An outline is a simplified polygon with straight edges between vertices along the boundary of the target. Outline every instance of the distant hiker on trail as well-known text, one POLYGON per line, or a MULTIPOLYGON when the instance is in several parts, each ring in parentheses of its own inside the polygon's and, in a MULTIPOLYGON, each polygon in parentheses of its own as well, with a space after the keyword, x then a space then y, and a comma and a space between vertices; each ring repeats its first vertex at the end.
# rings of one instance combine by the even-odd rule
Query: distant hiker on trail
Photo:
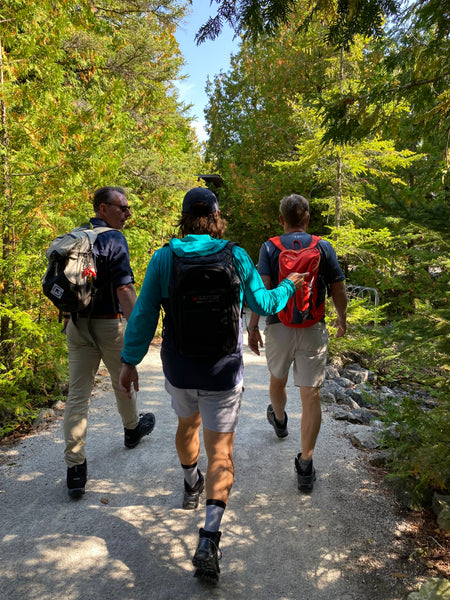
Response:
POLYGON ((151 432, 156 420, 152 412, 139 417, 136 406, 136 394, 132 393, 131 400, 119 388, 119 377, 126 320, 130 315, 136 300, 133 275, 130 265, 127 241, 121 231, 131 214, 124 189, 116 187, 102 187, 95 192, 93 202, 95 217, 90 219, 90 227, 95 228, 112 228, 97 235, 93 248, 95 260, 94 272, 95 276, 94 285, 97 290, 90 305, 80 312, 63 314, 67 338, 69 367, 69 389, 64 416, 65 458, 67 466, 67 481, 68 493, 71 498, 79 498, 84 494, 87 477, 87 465, 85 449, 89 403, 96 373, 102 359, 110 375, 120 416, 124 427, 124 442, 126 447, 134 448, 144 436, 151 432))
MULTIPOLYGON (((308 201, 300 195, 293 194, 282 199, 280 205, 280 221, 284 231, 283 235, 272 238, 261 246, 258 265, 258 270, 266 287, 270 289, 278 284, 280 270, 285 273, 293 266, 309 272, 302 287, 291 299, 284 310, 266 319, 265 341, 266 345, 266 358, 270 376, 269 396, 270 403, 267 409, 267 418, 279 439, 288 436, 288 417, 285 410, 287 400, 286 387, 290 367, 293 363, 294 384, 299 387, 302 406, 301 433, 302 448, 295 459, 299 491, 311 492, 316 478, 312 457, 321 424, 320 388, 324 380, 328 346, 328 333, 324 319, 325 301, 327 289, 331 295, 337 314, 336 325, 338 338, 346 333, 346 315, 347 299, 343 275, 331 243, 305 232, 310 218, 308 201)), ((248 345, 253 352, 259 355, 263 342, 258 326, 259 316, 252 312, 248 327, 248 345)))
POLYGON ((195 576, 209 582, 218 581, 220 552, 220 526, 234 478, 233 445, 243 391, 243 351, 241 309, 244 300, 255 311, 261 314, 272 314, 282 309, 303 280, 303 274, 292 274, 271 291, 266 290, 256 269, 247 253, 237 245, 222 239, 225 228, 216 196, 209 189, 198 187, 190 190, 184 197, 179 227, 181 239, 175 239, 155 253, 148 266, 143 286, 127 327, 122 355, 121 387, 131 398, 132 386, 138 391, 138 374, 136 368, 146 354, 155 333, 161 306, 165 313, 161 355, 166 389, 171 397, 172 406, 179 419, 175 442, 184 477, 183 509, 196 509, 206 483, 206 516, 204 527, 200 529, 198 545, 192 563, 196 567, 195 576), (208 460, 205 480, 198 467, 200 448, 200 427, 202 423, 205 448, 208 460))

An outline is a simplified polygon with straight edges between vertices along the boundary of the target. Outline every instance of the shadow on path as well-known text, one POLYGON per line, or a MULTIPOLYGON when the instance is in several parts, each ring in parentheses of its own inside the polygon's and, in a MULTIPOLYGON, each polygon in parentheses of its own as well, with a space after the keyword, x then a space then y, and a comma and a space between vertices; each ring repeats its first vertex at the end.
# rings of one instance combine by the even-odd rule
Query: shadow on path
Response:
MULTIPOLYGON (((204 522, 204 505, 194 512, 180 510, 183 482, 174 446, 176 423, 164 385, 157 346, 153 346, 139 369, 141 378, 140 409, 156 412, 156 430, 133 451, 123 447, 123 432, 108 379, 96 387, 90 412, 87 448, 89 479, 83 499, 71 502, 66 494, 61 420, 13 446, 0 447, 0 531, 0 596, 6 600, 115 600, 221 598, 308 600, 405 600, 407 592, 405 582, 397 576, 396 532, 402 524, 397 522, 390 499, 376 485, 344 433, 345 425, 332 420, 326 412, 315 456, 318 480, 312 495, 301 495, 297 490, 293 458, 299 450, 300 406, 297 389, 290 382, 288 407, 290 434, 284 441, 276 438, 266 419, 268 377, 263 357, 246 354, 244 398, 235 446, 235 482, 223 523, 223 555, 220 585, 211 588, 194 579, 191 559, 196 546, 198 529, 204 522)), ((202 452, 199 468, 206 469, 206 459, 202 452)))

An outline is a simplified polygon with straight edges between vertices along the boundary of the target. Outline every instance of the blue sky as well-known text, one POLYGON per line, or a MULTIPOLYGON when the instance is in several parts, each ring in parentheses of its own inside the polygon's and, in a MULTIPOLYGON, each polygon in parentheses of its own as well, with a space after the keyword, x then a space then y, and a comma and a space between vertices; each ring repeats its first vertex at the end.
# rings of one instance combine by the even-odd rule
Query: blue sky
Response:
POLYGON ((194 40, 195 35, 201 25, 205 23, 209 16, 215 16, 217 4, 210 5, 210 0, 194 0, 189 13, 177 29, 176 38, 186 63, 182 73, 189 75, 187 79, 177 83, 180 99, 184 104, 193 104, 190 113, 193 117, 193 124, 200 141, 204 141, 206 137, 204 131, 204 117, 203 110, 206 106, 208 101, 205 89, 208 76, 211 80, 218 73, 228 71, 230 64, 230 55, 237 52, 239 41, 238 37, 233 41, 233 32, 230 27, 226 26, 220 36, 215 41, 207 41, 197 46, 194 40))

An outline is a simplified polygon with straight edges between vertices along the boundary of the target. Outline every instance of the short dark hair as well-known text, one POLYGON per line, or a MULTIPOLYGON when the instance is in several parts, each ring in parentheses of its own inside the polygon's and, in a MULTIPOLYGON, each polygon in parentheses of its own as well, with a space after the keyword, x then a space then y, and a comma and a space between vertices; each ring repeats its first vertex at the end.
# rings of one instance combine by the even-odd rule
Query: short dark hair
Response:
POLYGON ((116 193, 126 196, 126 193, 124 189, 120 187, 106 186, 98 189, 94 192, 93 205, 94 211, 98 212, 101 203, 107 203, 113 200, 116 193))
POLYGON ((292 194, 282 198, 279 209, 284 221, 291 226, 302 226, 306 224, 309 213, 309 203, 307 199, 300 195, 296 194, 292 194))
MULTIPOLYGON (((209 234, 211 237, 221 239, 224 234, 226 226, 226 221, 221 217, 219 212, 206 214, 202 214, 201 207, 194 206, 196 210, 194 214, 183 212, 177 224, 180 236, 183 237, 189 234, 200 235, 205 234, 209 234)), ((206 210, 205 206, 202 210, 206 210)))

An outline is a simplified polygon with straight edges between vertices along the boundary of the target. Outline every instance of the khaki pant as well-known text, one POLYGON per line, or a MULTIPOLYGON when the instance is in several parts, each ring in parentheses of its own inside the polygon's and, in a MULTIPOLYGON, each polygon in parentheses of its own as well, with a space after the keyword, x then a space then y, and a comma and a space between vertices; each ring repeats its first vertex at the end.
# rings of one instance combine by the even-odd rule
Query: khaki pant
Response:
POLYGON ((70 319, 67 329, 68 358, 69 362, 69 388, 64 417, 65 459, 68 468, 84 462, 88 412, 95 376, 102 359, 110 375, 116 399, 117 408, 125 428, 133 429, 137 426, 139 419, 136 404, 136 393, 132 390, 132 401, 119 391, 119 376, 121 368, 120 354, 123 348, 123 339, 126 326, 126 319, 91 319, 91 325, 98 348, 96 347, 88 330, 88 319, 80 318, 75 326, 70 319))

